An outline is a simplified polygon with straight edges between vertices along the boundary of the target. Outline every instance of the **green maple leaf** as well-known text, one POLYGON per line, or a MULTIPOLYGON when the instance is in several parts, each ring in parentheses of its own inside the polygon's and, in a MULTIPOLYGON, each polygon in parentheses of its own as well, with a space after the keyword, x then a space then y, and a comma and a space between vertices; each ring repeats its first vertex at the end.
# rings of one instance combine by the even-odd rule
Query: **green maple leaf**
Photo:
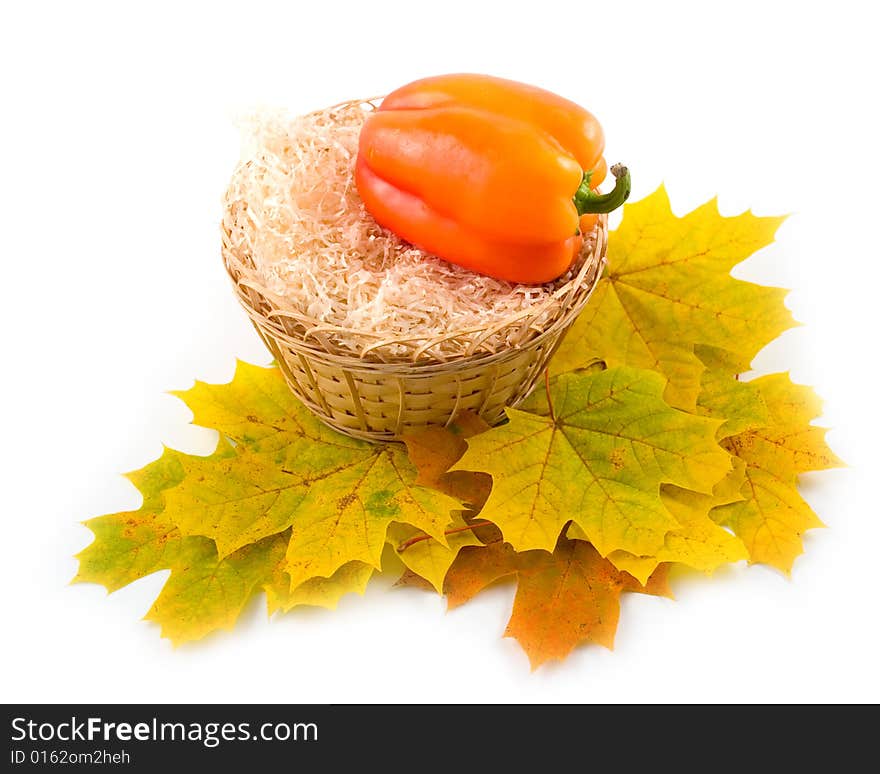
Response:
MULTIPOLYGON (((78 555, 79 569, 74 581, 99 583, 111 591, 161 570, 172 571, 146 618, 160 624, 163 634, 176 644, 200 638, 217 629, 231 628, 252 596, 270 576, 285 548, 282 535, 245 547, 221 559, 213 542, 205 537, 183 535, 165 513, 164 502, 166 493, 183 480, 185 455, 166 448, 161 458, 128 476, 142 493, 144 500, 139 510, 101 516, 87 521, 86 525, 95 535, 95 540, 78 555)), ((228 446, 223 445, 211 458, 218 463, 233 452, 228 446)))
POLYGON ((723 419, 717 438, 721 439, 770 424, 771 416, 760 390, 753 382, 739 381, 738 374, 750 369, 750 362, 743 356, 714 347, 700 345, 695 348, 695 353, 706 367, 701 376, 696 412, 702 415, 723 419))
POLYGON ((731 375, 722 372, 707 370, 701 376, 701 387, 696 410, 698 414, 724 420, 718 432, 719 440, 753 429, 765 426, 771 422, 769 412, 759 390, 752 383, 739 381, 731 375))
POLYGON ((127 474, 127 478, 136 486, 143 496, 143 502, 139 510, 101 516, 88 520, 85 524, 94 534, 95 540, 77 555, 79 566, 74 582, 96 582, 111 592, 159 570, 171 569, 181 549, 181 536, 176 526, 165 518, 163 492, 179 483, 184 478, 179 453, 166 448, 162 456, 142 469, 127 474))
POLYGON ((651 371, 620 367, 594 373, 564 374, 555 379, 551 388, 552 412, 543 391, 535 392, 519 410, 508 410, 509 422, 469 439, 467 452, 452 470, 482 471, 493 475, 493 488, 480 516, 496 524, 516 550, 542 549, 552 551, 565 524, 571 520, 603 556, 619 549, 635 555, 651 555, 663 545, 666 533, 680 525, 661 502, 660 487, 665 483, 708 493, 731 467, 729 457, 714 441, 719 422, 673 409, 662 400, 663 378, 651 371))
POLYGON ((232 629, 249 600, 262 588, 273 568, 284 555, 285 544, 282 536, 272 536, 242 548, 225 558, 220 558, 214 545, 208 539, 185 539, 168 580, 145 617, 160 624, 163 636, 172 640, 176 644, 199 639, 219 629, 232 629))

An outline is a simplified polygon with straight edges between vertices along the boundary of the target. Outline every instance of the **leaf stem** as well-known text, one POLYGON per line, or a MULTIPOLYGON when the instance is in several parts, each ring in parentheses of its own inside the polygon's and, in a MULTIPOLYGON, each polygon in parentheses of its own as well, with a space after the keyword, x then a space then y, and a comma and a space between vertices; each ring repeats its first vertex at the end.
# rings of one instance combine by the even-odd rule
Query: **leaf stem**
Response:
MULTIPOLYGON (((459 527, 453 528, 443 532, 446 536, 474 529, 489 525, 491 522, 484 520, 483 520, 459 527)), ((426 534, 421 534, 408 539, 400 543, 397 548, 397 552, 401 553, 411 546, 431 538, 426 534)))

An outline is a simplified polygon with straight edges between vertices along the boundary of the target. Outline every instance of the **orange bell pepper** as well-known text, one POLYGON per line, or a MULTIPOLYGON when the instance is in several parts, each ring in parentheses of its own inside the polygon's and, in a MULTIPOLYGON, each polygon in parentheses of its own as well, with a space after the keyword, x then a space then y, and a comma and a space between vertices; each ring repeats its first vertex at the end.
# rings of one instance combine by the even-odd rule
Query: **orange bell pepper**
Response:
POLYGON ((367 118, 361 131, 355 173, 356 185, 368 211, 382 225, 409 242, 448 261, 497 278, 522 283, 546 283, 558 277, 570 267, 582 244, 578 221, 585 213, 608 212, 622 204, 630 192, 629 174, 623 166, 612 167, 617 182, 612 192, 602 195, 594 191, 606 174, 603 131, 594 117, 580 106, 545 90, 512 81, 482 75, 460 74, 421 79, 394 91, 367 118))

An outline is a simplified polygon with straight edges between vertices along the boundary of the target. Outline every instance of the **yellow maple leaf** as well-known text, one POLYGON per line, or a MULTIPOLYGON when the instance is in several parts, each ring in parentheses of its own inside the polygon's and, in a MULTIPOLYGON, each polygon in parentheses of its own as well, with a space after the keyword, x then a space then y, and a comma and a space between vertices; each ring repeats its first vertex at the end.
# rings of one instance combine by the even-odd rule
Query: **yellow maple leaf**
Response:
POLYGON ((427 581, 438 593, 442 592, 443 582, 450 567, 461 549, 467 546, 481 546, 470 525, 458 514, 454 519, 446 537, 446 545, 426 536, 423 532, 405 524, 394 523, 389 526, 388 537, 398 557, 409 570, 427 581))
POLYGON ((821 403, 810 388, 792 383, 788 374, 773 374, 753 380, 750 384, 759 389, 772 421, 767 427, 753 429, 726 439, 722 444, 745 463, 744 500, 714 509, 711 515, 716 521, 731 528, 746 545, 751 561, 769 564, 789 574, 795 558, 803 551, 801 536, 806 530, 821 526, 821 522, 797 491, 797 477, 800 473, 837 467, 843 464, 826 445, 825 429, 810 424, 821 412, 821 403))
POLYGON ((663 187, 646 198, 625 206, 623 222, 609 240, 608 267, 591 300, 563 342, 551 364, 552 374, 573 370, 599 358, 611 366, 624 364, 658 371, 668 379, 665 396, 670 405, 690 410, 695 408, 704 366, 694 352, 694 346, 700 344, 731 350, 750 361, 759 350, 794 323, 783 302, 786 291, 734 279, 729 272, 740 261, 770 243, 783 217, 757 217, 749 212, 733 217, 721 217, 715 199, 680 218, 674 215, 663 187))
MULTIPOLYGON (((680 525, 666 534, 663 546, 651 556, 636 556, 620 551, 613 552, 606 557, 618 569, 626 572, 644 584, 661 563, 677 563, 709 573, 725 564, 747 559, 749 554, 741 540, 717 524, 709 515, 712 509, 728 499, 714 494, 704 494, 664 484, 661 494, 664 504, 680 525)), ((578 537, 577 533, 569 530, 568 537, 578 537)), ((742 500, 738 494, 735 499, 742 500)))
POLYGON ((308 580, 291 590, 290 578, 284 570, 285 561, 281 560, 275 567, 271 577, 265 583, 268 611, 270 615, 278 611, 287 612, 296 607, 305 606, 321 607, 332 610, 336 608, 342 597, 350 593, 363 594, 375 570, 374 566, 358 561, 349 562, 341 566, 330 578, 316 577, 308 580))
POLYGON ((236 443, 236 454, 219 462, 191 457, 184 459, 184 479, 166 496, 166 512, 185 535, 203 535, 214 540, 221 557, 294 525, 287 549, 285 569, 293 590, 313 577, 328 578, 349 561, 359 561, 379 568, 388 525, 394 522, 408 523, 445 545, 445 530, 462 504, 444 493, 414 484, 416 473, 404 450, 392 444, 376 445, 343 436, 322 424, 290 393, 279 370, 239 363, 234 380, 225 385, 200 384, 180 395, 194 413, 194 422, 215 428, 236 443))

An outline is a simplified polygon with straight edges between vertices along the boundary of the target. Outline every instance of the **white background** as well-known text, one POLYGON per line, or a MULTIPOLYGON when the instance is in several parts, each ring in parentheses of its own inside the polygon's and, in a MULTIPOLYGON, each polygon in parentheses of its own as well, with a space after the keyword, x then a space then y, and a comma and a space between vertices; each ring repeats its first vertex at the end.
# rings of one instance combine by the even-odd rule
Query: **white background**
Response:
POLYGON ((652 702, 879 701, 876 548, 878 544, 877 353, 878 315, 876 49, 867 3, 601 3, 357 2, 319 0, 307 3, 4 3, 0 27, 3 106, 0 181, 2 263, 2 547, 0 701, 452 702, 487 701, 652 702), (99 586, 67 585, 77 566, 71 556, 91 540, 81 521, 93 515, 138 507, 138 494, 119 474, 158 457, 162 443, 203 454, 214 445, 213 433, 189 426, 189 412, 167 390, 231 378, 236 357, 265 364, 269 359, 234 299, 219 258, 220 196, 239 152, 234 116, 262 102, 303 111, 389 90, 416 77, 450 71, 486 72, 539 84, 581 102, 601 118, 608 138, 608 159, 625 161, 633 171, 635 200, 665 181, 676 212, 684 213, 718 193, 722 213, 791 214, 776 243, 735 270, 740 277, 793 288, 788 304, 804 326, 787 333, 756 359, 757 372, 791 369, 794 380, 815 385, 825 402, 830 444, 852 467, 804 477, 803 492, 831 529, 811 532, 790 581, 771 569, 741 566, 676 585, 677 601, 627 595, 614 652, 582 647, 567 661, 533 673, 515 642, 501 639, 513 592, 503 587, 448 615, 437 596, 373 587, 364 598, 347 597, 337 612, 309 611, 268 622, 260 602, 248 609, 237 631, 174 650, 154 625, 140 621, 165 579, 161 572, 107 597, 99 586))

